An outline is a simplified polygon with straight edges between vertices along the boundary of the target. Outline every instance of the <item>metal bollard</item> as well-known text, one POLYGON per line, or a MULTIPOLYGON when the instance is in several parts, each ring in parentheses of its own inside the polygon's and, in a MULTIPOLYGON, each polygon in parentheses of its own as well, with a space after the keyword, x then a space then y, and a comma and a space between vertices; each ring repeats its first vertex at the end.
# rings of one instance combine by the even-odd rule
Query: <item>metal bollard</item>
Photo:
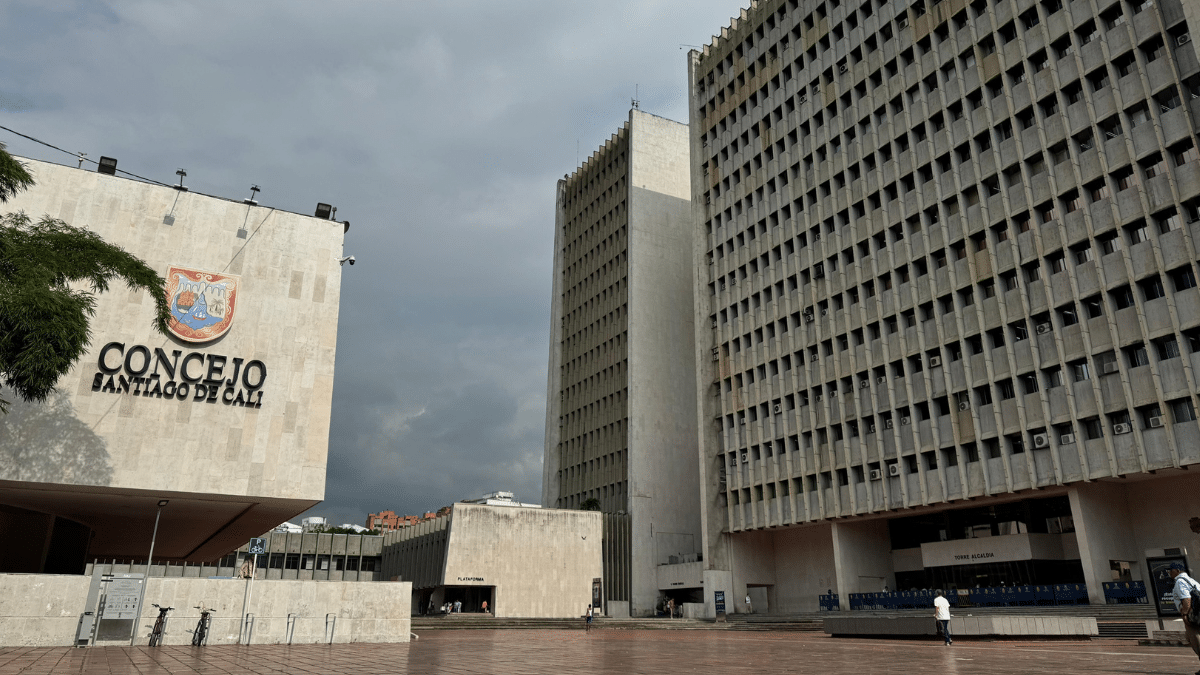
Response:
POLYGON ((286 641, 288 645, 292 644, 295 625, 298 615, 289 613, 287 618, 286 633, 286 641))
POLYGON ((336 627, 337 613, 327 613, 325 617, 325 628, 327 643, 331 645, 333 643, 336 627))
POLYGON ((244 616, 239 639, 242 644, 248 645, 251 643, 255 619, 255 614, 249 613, 244 616))

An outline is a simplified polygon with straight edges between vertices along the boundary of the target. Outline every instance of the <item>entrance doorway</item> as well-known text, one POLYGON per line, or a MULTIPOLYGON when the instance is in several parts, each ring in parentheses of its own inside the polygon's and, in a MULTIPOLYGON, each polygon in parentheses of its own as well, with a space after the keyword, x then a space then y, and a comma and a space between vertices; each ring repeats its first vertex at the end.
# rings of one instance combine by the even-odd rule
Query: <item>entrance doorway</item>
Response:
POLYGON ((495 586, 446 586, 443 591, 444 602, 454 603, 461 600, 461 613, 479 613, 483 611, 482 606, 485 600, 488 604, 488 612, 494 614, 496 610, 494 604, 495 586))
MULTIPOLYGON (((774 585, 751 585, 747 584, 747 594, 751 600, 751 605, 750 612, 758 614, 769 614, 773 606, 774 585)), ((748 611, 743 605, 742 611, 748 611)), ((744 602, 744 598, 740 599, 744 602)))

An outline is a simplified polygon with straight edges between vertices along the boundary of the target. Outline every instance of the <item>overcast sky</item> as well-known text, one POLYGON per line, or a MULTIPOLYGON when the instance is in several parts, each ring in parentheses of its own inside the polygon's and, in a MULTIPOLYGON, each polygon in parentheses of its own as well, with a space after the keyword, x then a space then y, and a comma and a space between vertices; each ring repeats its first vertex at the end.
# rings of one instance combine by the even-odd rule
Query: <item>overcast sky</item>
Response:
MULTIPOLYGON (((420 512, 495 490, 512 490, 519 500, 540 503, 553 239, 555 181, 571 171, 626 120, 636 84, 642 110, 686 123, 686 45, 706 44, 743 6, 736 0, 624 0, 553 2, 459 0, 368 2, 267 1, 201 2, 4 0, 0 5, 0 124, 68 150, 119 158, 119 168, 171 184, 181 166, 193 191, 242 200, 258 183, 260 204, 305 213, 328 201, 352 224, 345 243, 358 265, 344 269, 326 501, 309 513, 360 524, 370 511, 420 512)), ((17 155, 73 164, 72 158, 0 130, 0 139, 17 155)))

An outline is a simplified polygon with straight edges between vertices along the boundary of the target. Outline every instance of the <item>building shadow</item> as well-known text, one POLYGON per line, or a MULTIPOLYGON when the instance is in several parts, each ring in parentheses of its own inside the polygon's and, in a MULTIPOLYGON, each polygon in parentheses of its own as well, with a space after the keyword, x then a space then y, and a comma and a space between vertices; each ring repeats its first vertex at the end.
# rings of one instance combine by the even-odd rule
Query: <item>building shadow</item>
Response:
POLYGON ((67 394, 57 390, 43 403, 27 402, 7 389, 0 389, 0 396, 12 403, 7 415, 0 414, 0 480, 98 486, 108 486, 111 482, 113 473, 106 441, 78 418, 67 394))

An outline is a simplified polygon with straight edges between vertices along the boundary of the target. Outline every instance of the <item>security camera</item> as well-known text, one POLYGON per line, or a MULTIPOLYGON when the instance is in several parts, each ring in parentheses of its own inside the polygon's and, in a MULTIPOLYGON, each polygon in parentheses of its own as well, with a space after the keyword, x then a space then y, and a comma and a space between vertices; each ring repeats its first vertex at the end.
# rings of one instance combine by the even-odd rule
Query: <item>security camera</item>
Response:
POLYGON ((348 262, 352 266, 355 264, 356 260, 355 256, 351 255, 339 259, 339 264, 343 264, 348 262))

